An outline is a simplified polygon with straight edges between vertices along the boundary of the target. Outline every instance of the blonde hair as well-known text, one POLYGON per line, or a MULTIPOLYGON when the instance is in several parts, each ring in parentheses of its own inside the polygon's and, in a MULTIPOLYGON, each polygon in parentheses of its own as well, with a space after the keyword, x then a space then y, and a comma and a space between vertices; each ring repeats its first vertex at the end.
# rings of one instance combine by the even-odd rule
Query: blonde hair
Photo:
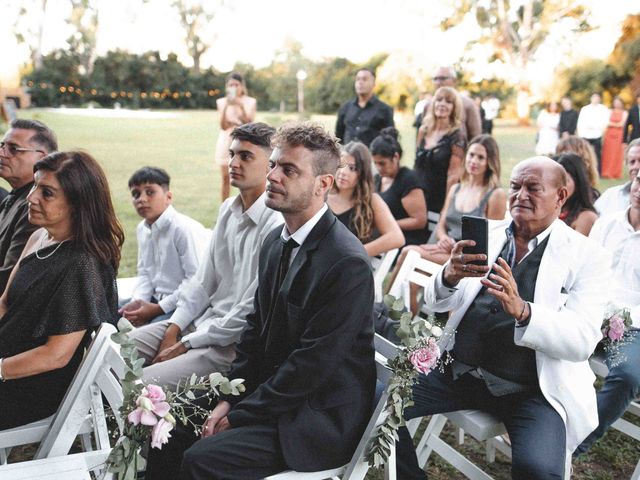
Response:
POLYGON ((574 153, 581 157, 585 165, 590 185, 594 188, 598 187, 599 176, 597 168, 597 158, 594 150, 590 143, 586 140, 577 136, 573 135, 560 141, 557 145, 556 150, 556 154, 570 153, 574 153))
POLYGON ((445 86, 439 88, 436 91, 430 103, 422 124, 425 128, 427 133, 433 131, 436 121, 434 110, 435 108, 435 103, 440 97, 444 97, 449 102, 453 103, 453 107, 449 119, 449 125, 450 127, 447 133, 459 128, 461 127, 462 104, 461 98, 454 88, 445 86))

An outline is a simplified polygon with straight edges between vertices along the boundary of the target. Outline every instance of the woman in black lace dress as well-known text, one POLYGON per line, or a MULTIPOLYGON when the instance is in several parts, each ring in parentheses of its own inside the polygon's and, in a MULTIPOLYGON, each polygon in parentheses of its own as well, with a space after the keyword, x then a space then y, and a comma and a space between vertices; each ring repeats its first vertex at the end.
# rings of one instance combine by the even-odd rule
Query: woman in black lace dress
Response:
POLYGON ((35 184, 28 196, 30 222, 42 228, 33 233, 9 279, 9 283, 0 301, 0 429, 7 429, 41 419, 55 413, 78 367, 93 330, 103 322, 115 322, 117 318, 117 292, 115 279, 124 235, 116 219, 106 178, 101 168, 90 155, 80 152, 61 152, 48 155, 34 166, 35 184))
POLYGON ((439 214, 442 209, 447 193, 453 185, 458 182, 463 171, 463 161, 466 143, 465 138, 460 129, 462 104, 457 92, 452 87, 441 87, 435 93, 417 137, 417 152, 414 170, 422 182, 426 193, 428 210, 439 214))

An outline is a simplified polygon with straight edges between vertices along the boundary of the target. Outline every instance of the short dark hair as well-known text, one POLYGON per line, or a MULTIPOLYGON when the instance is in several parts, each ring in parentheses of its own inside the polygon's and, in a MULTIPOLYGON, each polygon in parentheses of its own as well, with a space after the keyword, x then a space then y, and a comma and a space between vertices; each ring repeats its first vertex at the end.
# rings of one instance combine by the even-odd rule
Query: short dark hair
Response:
POLYGON ((35 132, 35 136, 31 137, 30 142, 34 143, 44 149, 47 154, 58 150, 58 145, 56 136, 52 130, 40 121, 28 119, 15 119, 10 124, 11 129, 31 130, 35 132))
POLYGON ((356 73, 356 75, 361 71, 366 71, 370 73, 374 77, 372 78, 376 79, 376 74, 374 70, 370 68, 366 67, 362 67, 364 68, 359 68, 356 73))
POLYGON ((128 187, 130 188, 146 183, 160 185, 163 189, 168 190, 170 185, 170 175, 163 169, 156 167, 145 166, 135 171, 128 181, 128 187))
POLYGON ((72 211, 72 227, 74 240, 81 250, 97 259, 103 264, 111 265, 117 273, 120 258, 122 245, 124 241, 124 232, 116 217, 106 176, 103 170, 94 158, 86 152, 71 151, 69 152, 56 152, 46 156, 34 165, 34 173, 38 171, 46 171, 51 172, 55 175, 63 190, 72 211))
POLYGON ((272 146, 277 147, 285 145, 293 147, 301 146, 313 152, 315 160, 313 164, 313 170, 315 175, 330 174, 335 176, 340 160, 340 153, 341 153, 339 140, 331 133, 325 130, 323 126, 316 122, 307 121, 305 122, 285 124, 277 130, 272 140, 272 146))
POLYGON ((403 151, 399 141, 399 133, 397 129, 393 127, 386 127, 381 132, 372 142, 370 146, 370 151, 372 155, 378 155, 387 158, 392 158, 397 153, 401 158, 403 151))
POLYGON ((230 135, 232 139, 236 139, 240 141, 246 141, 255 145, 270 149, 271 147, 271 141, 276 131, 274 127, 261 122, 252 122, 234 128, 230 135))

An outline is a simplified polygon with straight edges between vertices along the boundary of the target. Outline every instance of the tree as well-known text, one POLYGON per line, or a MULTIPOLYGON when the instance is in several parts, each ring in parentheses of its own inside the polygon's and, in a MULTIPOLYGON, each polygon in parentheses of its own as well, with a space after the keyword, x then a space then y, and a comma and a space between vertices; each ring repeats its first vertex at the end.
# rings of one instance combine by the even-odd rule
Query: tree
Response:
MULTIPOLYGON (((19 5, 18 13, 14 25, 14 33, 18 43, 25 44, 29 48, 31 60, 33 68, 40 68, 42 65, 42 44, 45 21, 46 11, 48 0, 22 0, 19 5)), ((6 11, 7 6, 3 6, 3 10, 6 11)))
POLYGON ((180 23, 185 32, 185 40, 188 52, 193 61, 193 70, 196 74, 200 73, 200 63, 202 55, 211 47, 211 41, 205 37, 211 35, 205 31, 217 13, 224 4, 224 0, 220 0, 203 2, 195 2, 191 0, 174 0, 172 6, 176 9, 180 19, 180 23))
POLYGON ((627 100, 632 101, 635 97, 636 92, 640 92, 640 14, 627 16, 622 26, 622 32, 611 54, 608 59, 608 62, 612 67, 614 75, 614 83, 613 88, 617 87, 619 93, 624 90, 627 90, 626 94, 627 100))
POLYGON ((82 67, 87 74, 91 74, 95 58, 96 38, 99 22, 99 12, 94 0, 71 0, 72 11, 66 22, 74 28, 74 32, 67 41, 69 45, 70 51, 76 53, 80 59, 82 67))
POLYGON ((455 0, 454 13, 440 24, 444 31, 461 24, 469 15, 473 16, 481 32, 478 42, 490 44, 493 48, 495 60, 502 62, 510 68, 517 87, 517 103, 518 115, 522 123, 528 123, 530 103, 529 97, 530 91, 529 68, 534 61, 536 51, 547 39, 554 24, 562 22, 573 34, 590 30, 588 22, 589 11, 585 7, 576 4, 575 0, 525 0, 514 2, 507 0, 455 0))

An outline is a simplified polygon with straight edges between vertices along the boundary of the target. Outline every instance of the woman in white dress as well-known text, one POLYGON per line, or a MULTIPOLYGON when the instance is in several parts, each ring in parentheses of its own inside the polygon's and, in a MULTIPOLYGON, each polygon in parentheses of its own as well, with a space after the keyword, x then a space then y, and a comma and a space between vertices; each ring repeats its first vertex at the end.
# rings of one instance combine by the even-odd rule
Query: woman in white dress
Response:
POLYGON ((228 75, 226 82, 226 96, 216 100, 217 109, 220 114, 220 131, 217 142, 216 149, 216 161, 220 168, 222 181, 221 190, 222 201, 229 197, 230 191, 230 187, 228 170, 229 148, 231 141, 230 134, 235 127, 254 121, 256 113, 256 99, 247 95, 247 91, 242 75, 236 72, 233 72, 228 75))
POLYGON ((554 102, 550 102, 546 108, 540 112, 536 122, 539 129, 538 133, 538 137, 535 149, 536 155, 545 155, 549 156, 554 154, 559 140, 558 126, 559 124, 559 113, 558 104, 554 102))

